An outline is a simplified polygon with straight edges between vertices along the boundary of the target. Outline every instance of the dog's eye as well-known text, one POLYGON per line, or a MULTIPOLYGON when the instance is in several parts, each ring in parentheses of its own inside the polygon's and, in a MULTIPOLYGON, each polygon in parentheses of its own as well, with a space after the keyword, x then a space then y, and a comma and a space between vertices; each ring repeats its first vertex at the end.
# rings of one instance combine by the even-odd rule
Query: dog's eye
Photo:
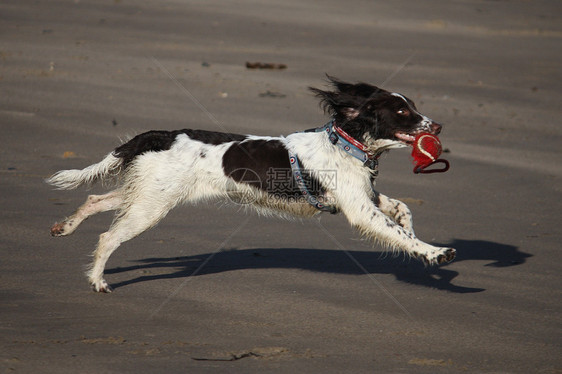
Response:
POLYGON ((407 109, 401 109, 397 111, 397 114, 403 116, 408 116, 410 115, 410 111, 407 109))

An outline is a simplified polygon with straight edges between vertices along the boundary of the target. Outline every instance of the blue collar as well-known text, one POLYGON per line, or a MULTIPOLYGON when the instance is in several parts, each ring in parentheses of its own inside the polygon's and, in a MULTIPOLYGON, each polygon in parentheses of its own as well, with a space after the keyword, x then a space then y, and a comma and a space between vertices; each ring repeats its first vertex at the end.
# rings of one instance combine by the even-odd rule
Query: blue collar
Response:
POLYGON ((329 139, 332 144, 337 146, 348 154, 361 161, 363 165, 375 171, 378 169, 378 158, 380 155, 373 154, 366 151, 366 146, 361 143, 349 135, 339 127, 336 124, 334 119, 333 119, 322 127, 306 131, 323 132, 328 134, 329 139))

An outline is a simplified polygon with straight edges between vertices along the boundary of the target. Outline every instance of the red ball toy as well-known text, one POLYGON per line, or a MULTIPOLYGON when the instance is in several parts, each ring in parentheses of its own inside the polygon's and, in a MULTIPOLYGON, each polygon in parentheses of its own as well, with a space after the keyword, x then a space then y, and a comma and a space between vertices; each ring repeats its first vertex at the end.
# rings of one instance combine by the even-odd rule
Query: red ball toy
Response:
POLYGON ((416 137, 412 145, 413 149, 412 154, 415 166, 414 169, 414 173, 425 173, 446 172, 449 168, 449 161, 442 159, 438 159, 442 152, 442 146, 438 137, 429 133, 419 133, 416 137), (439 169, 426 170, 427 167, 436 163, 441 163, 445 165, 439 169))

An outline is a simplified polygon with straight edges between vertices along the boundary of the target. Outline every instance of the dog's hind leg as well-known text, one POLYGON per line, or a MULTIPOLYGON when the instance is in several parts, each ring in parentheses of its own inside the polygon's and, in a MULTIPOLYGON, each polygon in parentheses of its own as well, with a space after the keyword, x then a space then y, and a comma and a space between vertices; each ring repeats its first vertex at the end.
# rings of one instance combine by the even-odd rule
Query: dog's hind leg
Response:
POLYGON ((112 253, 123 243, 137 236, 148 229, 156 225, 175 205, 170 203, 166 204, 152 198, 154 196, 148 196, 141 201, 137 201, 126 207, 120 212, 108 231, 100 235, 97 247, 93 254, 94 260, 87 274, 90 283, 94 291, 109 293, 112 289, 103 278, 103 273, 107 262, 112 253))
POLYGON ((82 222, 92 215, 102 212, 118 209, 122 203, 122 199, 120 190, 115 190, 103 195, 90 195, 84 204, 78 208, 76 212, 62 221, 57 223, 51 227, 50 232, 52 236, 66 236, 72 234, 82 222))

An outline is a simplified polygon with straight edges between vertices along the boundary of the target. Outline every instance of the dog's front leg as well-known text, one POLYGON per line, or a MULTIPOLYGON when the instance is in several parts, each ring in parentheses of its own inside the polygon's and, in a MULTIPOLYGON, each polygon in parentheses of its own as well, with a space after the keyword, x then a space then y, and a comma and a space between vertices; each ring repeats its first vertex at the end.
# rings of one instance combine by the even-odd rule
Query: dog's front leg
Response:
POLYGON ((456 251, 452 248, 443 248, 430 245, 416 238, 415 234, 411 230, 411 218, 408 223, 403 222, 403 226, 396 222, 384 213, 380 208, 375 205, 374 200, 368 193, 364 193, 362 197, 355 194, 352 199, 344 198, 339 201, 340 208, 353 226, 358 228, 362 234, 390 248, 403 251, 414 257, 421 259, 425 264, 440 264, 451 261, 455 258, 456 251))
POLYGON ((407 231, 414 233, 413 226, 413 219, 410 210, 406 204, 396 199, 393 199, 375 191, 374 192, 374 197, 372 200, 376 206, 386 215, 390 218, 397 224, 402 227, 407 231))

